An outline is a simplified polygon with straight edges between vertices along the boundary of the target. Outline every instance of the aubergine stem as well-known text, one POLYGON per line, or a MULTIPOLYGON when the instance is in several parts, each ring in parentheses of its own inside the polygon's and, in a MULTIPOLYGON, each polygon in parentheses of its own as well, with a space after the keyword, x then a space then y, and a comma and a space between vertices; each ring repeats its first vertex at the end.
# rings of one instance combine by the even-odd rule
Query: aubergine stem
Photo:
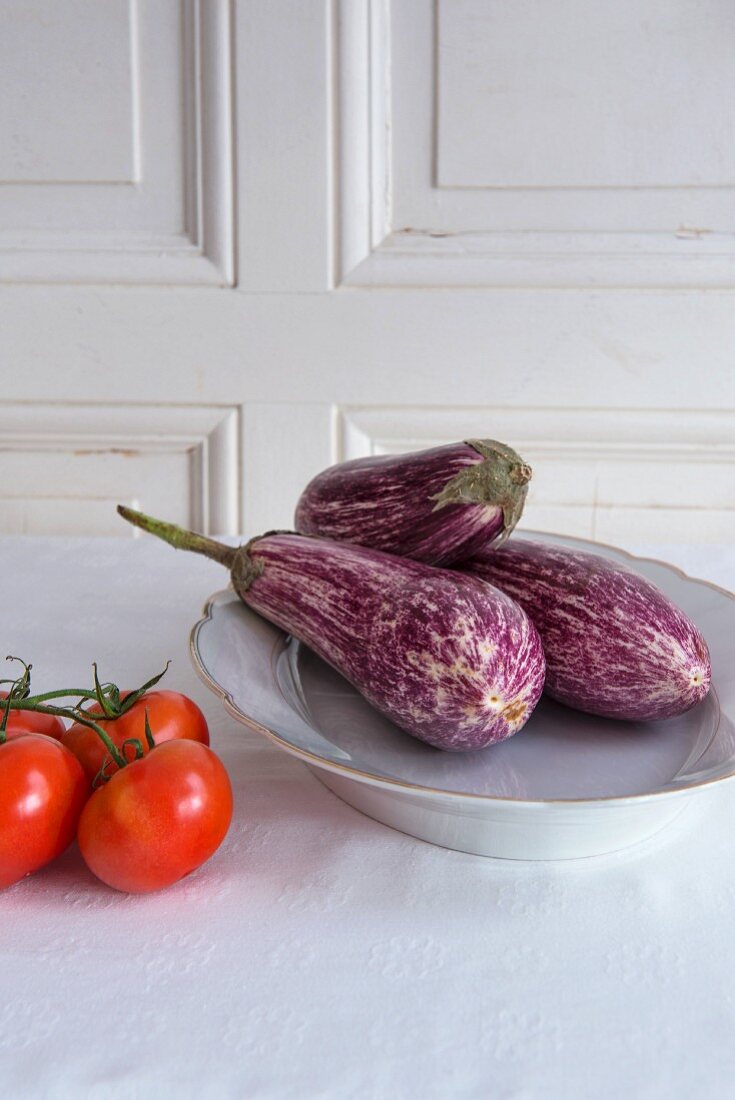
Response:
POLYGON ((175 524, 156 519, 138 511, 119 505, 116 510, 120 516, 135 526, 167 542, 175 548, 194 552, 210 558, 231 569, 238 554, 238 548, 225 545, 200 534, 184 529, 175 524))
POLYGON ((435 502, 434 512, 450 504, 478 504, 499 507, 503 514, 503 529, 496 546, 505 541, 514 529, 522 514, 533 470, 514 449, 505 444, 491 439, 471 439, 464 442, 483 457, 483 461, 464 468, 449 481, 440 492, 429 498, 435 502))
MULTIPOLYGON (((251 545, 258 540, 254 539, 239 547, 232 547, 168 522, 162 521, 121 505, 117 505, 117 511, 120 516, 132 524, 168 543, 175 548, 197 553, 216 561, 230 570, 233 586, 240 596, 246 592, 252 583, 264 571, 264 563, 253 559, 249 552, 251 545)), ((291 532, 268 532, 268 534, 289 533, 291 532)))

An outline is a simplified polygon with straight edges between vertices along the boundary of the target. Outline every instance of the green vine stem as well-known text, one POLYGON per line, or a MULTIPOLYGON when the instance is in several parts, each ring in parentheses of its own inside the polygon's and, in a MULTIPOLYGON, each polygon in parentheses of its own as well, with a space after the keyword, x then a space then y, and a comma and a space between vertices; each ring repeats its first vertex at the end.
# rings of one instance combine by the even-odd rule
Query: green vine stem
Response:
MULTIPOLYGON (((0 681, 11 685, 7 698, 0 699, 0 710, 2 714, 0 725, 0 746, 7 740, 6 728, 10 713, 14 711, 29 711, 58 717, 86 726, 94 731, 103 743, 108 753, 118 768, 125 767, 128 762, 123 751, 118 748, 100 723, 115 720, 123 715, 151 688, 158 683, 169 667, 169 661, 161 672, 122 699, 118 687, 111 683, 103 685, 99 681, 96 662, 93 666, 94 689, 63 689, 42 693, 34 696, 30 695, 30 671, 32 666, 12 656, 6 659, 19 661, 23 666, 24 672, 17 679, 0 681), (80 701, 72 706, 60 706, 50 705, 49 700, 73 697, 80 701), (81 704, 87 701, 97 703, 102 712, 91 717, 89 711, 84 709, 81 704)), ((124 744, 131 744, 135 751, 135 760, 144 754, 142 745, 138 739, 131 739, 124 744)), ((145 719, 146 741, 150 750, 154 745, 146 708, 145 719)))
MULTIPOLYGON (((0 701, 1 705, 8 711, 15 710, 30 711, 65 718, 88 727, 95 731, 102 741, 118 767, 124 767, 126 763, 125 759, 109 736, 101 726, 84 715, 82 709, 57 707, 42 705, 35 705, 31 699, 25 699, 19 704, 10 703, 6 705, 6 701, 0 701)), ((7 737, 3 730, 2 741, 7 737)))

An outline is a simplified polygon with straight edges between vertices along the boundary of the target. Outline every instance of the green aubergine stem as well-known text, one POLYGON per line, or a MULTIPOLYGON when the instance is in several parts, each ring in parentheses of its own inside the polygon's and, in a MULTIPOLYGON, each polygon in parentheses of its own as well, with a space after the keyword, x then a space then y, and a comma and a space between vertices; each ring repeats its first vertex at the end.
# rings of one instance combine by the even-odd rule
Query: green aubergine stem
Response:
POLYGON ((466 467, 448 482, 441 491, 430 498, 435 502, 434 512, 450 504, 482 504, 501 507, 503 515, 503 531, 495 545, 502 543, 512 532, 521 516, 533 470, 514 449, 501 442, 489 439, 469 439, 464 442, 481 455, 484 461, 466 467))
POLYGON ((135 526, 161 539, 177 549, 182 549, 203 555, 231 569, 237 556, 239 548, 229 546, 171 523, 163 521, 122 505, 117 505, 117 511, 120 516, 135 526))
MULTIPOLYGON (((116 509, 120 516, 135 526, 163 540, 175 548, 197 553, 216 561, 230 570, 233 585, 236 591, 241 594, 247 591, 252 583, 264 571, 264 563, 253 559, 248 551, 256 539, 252 539, 244 545, 237 547, 232 547, 168 522, 157 519, 119 504, 116 509)), ((266 534, 294 533, 283 531, 271 531, 266 534)))

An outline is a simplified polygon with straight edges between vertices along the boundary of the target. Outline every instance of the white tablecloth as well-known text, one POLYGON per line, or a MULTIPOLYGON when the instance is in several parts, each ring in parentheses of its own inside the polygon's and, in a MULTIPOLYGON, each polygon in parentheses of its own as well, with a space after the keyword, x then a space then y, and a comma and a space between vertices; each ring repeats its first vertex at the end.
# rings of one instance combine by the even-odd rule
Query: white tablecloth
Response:
MULTIPOLYGON (((203 708, 233 782, 237 804, 231 832, 219 854, 192 876, 161 894, 136 897, 117 894, 92 878, 74 847, 56 864, 0 894, 0 1095, 10 1097, 189 1098, 420 1098, 731 1097, 735 1091, 735 802, 732 787, 713 792, 662 834, 627 852, 583 861, 536 864, 484 859, 429 846, 365 818, 332 795, 299 763, 235 723, 199 682, 188 660, 188 633, 207 595, 227 582, 218 566, 151 540, 0 539, 2 650, 33 661, 35 689, 88 683, 94 658, 104 678, 135 686, 173 658, 164 686, 191 694, 203 708)), ((735 560, 730 548, 641 547, 726 587, 735 588, 735 560)))

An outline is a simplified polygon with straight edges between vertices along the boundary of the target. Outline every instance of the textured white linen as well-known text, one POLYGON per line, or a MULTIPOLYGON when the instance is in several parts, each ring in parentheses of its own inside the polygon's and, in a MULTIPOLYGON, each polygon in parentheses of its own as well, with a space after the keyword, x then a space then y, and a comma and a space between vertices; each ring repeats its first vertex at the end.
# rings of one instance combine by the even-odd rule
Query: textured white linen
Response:
MULTIPOLYGON (((0 1095, 11 1097, 249 1097, 342 1100, 424 1098, 731 1097, 735 1078, 735 796, 732 787, 713 792, 657 837, 625 852, 583 861, 537 864, 484 859, 429 846, 373 822, 339 801, 300 764, 237 724, 197 680, 188 660, 188 632, 208 594, 227 583, 221 568, 150 540, 0 539, 1 651, 33 660, 35 689, 88 683, 94 658, 103 677, 134 686, 173 659, 163 686, 184 691, 199 701, 211 725, 213 745, 228 766, 237 798, 232 830, 220 853, 187 880, 157 895, 134 897, 114 893, 92 877, 73 848, 58 863, 0 894, 0 1095)), ((640 547, 726 587, 735 588, 735 557, 728 547, 640 547)))

